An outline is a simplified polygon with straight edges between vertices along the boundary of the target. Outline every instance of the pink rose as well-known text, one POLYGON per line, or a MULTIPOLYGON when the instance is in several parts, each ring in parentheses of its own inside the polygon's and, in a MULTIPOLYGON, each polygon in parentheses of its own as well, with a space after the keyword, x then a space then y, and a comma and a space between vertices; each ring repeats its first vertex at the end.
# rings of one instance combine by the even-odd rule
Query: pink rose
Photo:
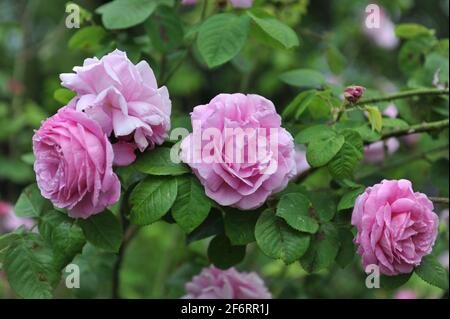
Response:
POLYGON ((277 113, 272 102, 258 95, 230 94, 221 94, 212 99, 209 104, 196 106, 191 114, 193 132, 184 139, 181 146, 181 159, 190 166, 205 188, 206 194, 221 205, 237 207, 244 210, 257 208, 262 205, 270 195, 283 189, 296 172, 293 138, 285 129, 281 128, 281 118, 277 113), (242 136, 241 132, 247 132, 246 136, 242 136))
POLYGON ((127 141, 134 141, 140 150, 144 151, 148 146, 152 147, 156 144, 162 144, 170 127, 171 101, 166 87, 158 88, 154 74, 147 62, 142 61, 135 65, 129 60, 124 52, 116 50, 100 59, 94 58, 86 59, 82 67, 73 67, 74 73, 60 74, 62 85, 76 92, 76 96, 70 105, 78 111, 83 111, 91 118, 97 121, 108 136, 113 132, 115 137, 127 141))
POLYGON ((378 163, 384 161, 386 154, 391 155, 395 153, 399 148, 400 144, 397 138, 390 138, 385 141, 381 141, 375 142, 365 146, 364 151, 364 161, 368 163, 378 163))
POLYGON ((306 150, 304 146, 302 145, 296 145, 295 148, 295 155, 296 169, 296 173, 294 178, 300 176, 311 168, 306 158, 306 150))
POLYGON ((250 8, 252 6, 253 2, 253 0, 229 0, 232 6, 236 8, 250 8))
POLYGON ((233 268, 226 270, 221 270, 212 266, 208 268, 204 268, 200 274, 194 277, 191 282, 187 283, 185 287, 188 294, 183 298, 188 299, 271 299, 271 295, 261 278, 255 272, 247 273, 244 272, 240 273, 233 268))
POLYGON ((32 228, 35 223, 33 219, 29 218, 24 218, 16 216, 12 205, 8 202, 0 201, 0 234, 3 232, 9 232, 13 231, 19 227, 23 226, 28 229, 32 228))
POLYGON ((55 206, 61 208, 67 208, 71 217, 78 218, 87 218, 92 215, 103 211, 106 207, 115 203, 119 200, 120 192, 120 184, 118 178, 112 170, 113 156, 112 147, 106 135, 98 124, 82 112, 78 112, 67 107, 62 109, 56 114, 45 121, 33 137, 33 149, 36 159, 34 166, 38 185, 41 191, 42 196, 52 201, 55 206))
POLYGON ((183 5, 195 5, 197 2, 197 0, 182 0, 181 3, 183 5))
POLYGON ((397 291, 395 295, 394 294, 394 299, 418 299, 417 294, 412 290, 405 289, 397 291))
POLYGON ((384 49, 393 49, 397 47, 400 42, 395 33, 395 25, 388 15, 386 13, 384 9, 380 9, 380 26, 377 28, 368 28, 366 21, 368 16, 364 16, 363 29, 365 33, 375 44, 377 46, 384 49))
POLYGON ((430 254, 436 238, 439 221, 437 216, 433 211, 433 204, 425 194, 414 192, 410 180, 383 180, 382 182, 366 189, 366 191, 357 198, 352 217, 352 223, 358 230, 355 242, 361 255, 364 269, 369 265, 374 264, 380 266, 380 272, 389 276, 412 272, 413 268, 419 265, 423 256, 430 254))

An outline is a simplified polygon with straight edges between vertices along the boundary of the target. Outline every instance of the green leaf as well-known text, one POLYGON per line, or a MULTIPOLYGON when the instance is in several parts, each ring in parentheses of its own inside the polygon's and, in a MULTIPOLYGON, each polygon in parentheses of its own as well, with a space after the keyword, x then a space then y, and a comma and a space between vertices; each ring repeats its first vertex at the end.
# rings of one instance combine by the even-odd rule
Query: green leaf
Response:
POLYGON ((293 193, 282 196, 278 203, 276 213, 277 216, 285 220, 287 224, 296 230, 313 234, 316 233, 319 228, 319 224, 314 218, 310 216, 311 208, 311 203, 308 198, 303 195, 299 193, 293 193))
POLYGON ((361 187, 346 193, 344 195, 339 202, 337 207, 338 211, 340 211, 353 208, 355 204, 355 202, 358 196, 364 192, 365 188, 361 187))
POLYGON ((336 263, 342 268, 347 267, 354 259, 356 248, 355 244, 353 242, 353 236, 352 232, 348 229, 341 228, 338 232, 339 234, 340 247, 338 253, 336 257, 336 263))
POLYGON ((197 46, 202 57, 210 68, 216 67, 229 61, 237 55, 241 51, 245 44, 247 39, 249 28, 249 17, 245 15, 241 16, 237 16, 229 13, 223 13, 214 15, 207 19, 202 25, 199 30, 197 40, 197 46))
POLYGON ((328 222, 332 220, 335 215, 336 211, 336 204, 334 198, 330 194, 330 192, 326 191, 315 191, 313 192, 307 192, 306 194, 312 204, 313 209, 313 213, 317 218, 321 222, 328 222))
POLYGON ((211 202, 206 196, 202 186, 194 176, 189 176, 187 177, 181 177, 177 179, 178 187, 177 197, 172 208, 172 216, 180 227, 186 232, 189 233, 201 224, 207 217, 211 208, 211 202))
POLYGON ((303 256, 300 260, 302 266, 306 271, 310 273, 317 272, 321 270, 325 269, 331 266, 335 260, 340 248, 339 242, 338 233, 335 227, 331 224, 323 224, 319 232, 315 235, 307 252, 303 256))
POLYGON ((338 134, 329 126, 324 124, 320 124, 318 125, 314 125, 300 131, 295 137, 295 143, 300 144, 307 144, 313 141, 318 140, 322 140, 335 137, 338 134))
POLYGON ((405 39, 410 39, 418 36, 427 35, 434 35, 434 30, 431 30, 421 25, 413 23, 405 23, 397 26, 396 27, 395 32, 397 37, 405 39))
POLYGON ((281 44, 284 48, 289 49, 294 47, 299 46, 299 40, 297 34, 288 26, 283 23, 272 16, 260 10, 254 10, 250 11, 247 11, 247 13, 261 30, 274 40, 281 44))
POLYGON ((266 209, 258 219, 255 229, 255 236, 258 246, 267 256, 278 259, 282 259, 286 264, 290 264, 302 256, 308 248, 310 241, 310 235, 299 232, 289 226, 281 219, 277 217, 271 209, 266 209))
POLYGON ((39 189, 37 184, 32 184, 27 187, 23 190, 16 203, 14 211, 17 216, 22 217, 37 217, 44 211, 52 207, 49 201, 42 197, 39 189))
POLYGON ((230 240, 231 244, 236 245, 245 245, 255 241, 255 235, 254 237, 256 223, 259 216, 259 211, 240 211, 236 209, 228 208, 225 215, 224 220, 225 234, 230 240))
POLYGON ((412 272, 408 274, 403 274, 395 276, 391 276, 381 275, 380 278, 380 288, 382 288, 388 290, 395 290, 407 283, 411 277, 412 273, 412 272))
POLYGON ((208 247, 208 251, 207 252, 209 260, 213 264, 217 267, 223 269, 227 269, 239 263, 244 259, 246 250, 246 246, 236 246, 232 245, 227 237, 223 235, 218 235, 212 239, 208 247))
POLYGON ((17 239, 19 238, 19 234, 18 234, 14 232, 10 232, 12 233, 7 233, 0 236, 0 272, 2 267, 1 265, 3 261, 7 251, 11 243, 12 243, 17 239))
POLYGON ((359 133, 353 130, 345 130, 341 133, 345 138, 345 142, 340 150, 333 159, 329 162, 328 167, 330 172, 335 179, 344 180, 342 179, 351 178, 354 170, 358 163, 362 160, 363 156, 364 148, 363 141, 359 133))
POLYGON ((141 172, 152 175, 180 175, 191 172, 188 167, 182 163, 175 163, 171 159, 171 149, 167 147, 159 147, 152 150, 146 151, 143 155, 139 157, 135 163, 136 169, 141 172))
POLYGON ((53 96, 55 100, 63 105, 67 105, 74 96, 75 98, 76 93, 70 90, 64 88, 60 88, 56 90, 55 89, 53 96))
POLYGON ((283 119, 287 119, 293 115, 295 119, 301 118, 300 117, 308 107, 308 106, 312 99, 316 94, 317 91, 313 90, 308 90, 300 93, 294 98, 294 100, 289 103, 282 113, 282 115, 283 119))
POLYGON ((292 86, 301 87, 319 87, 323 86, 326 82, 325 77, 319 72, 315 70, 309 69, 298 69, 286 72, 280 75, 280 80, 285 83, 292 86))
POLYGON ((449 278, 447 270, 439 263, 435 256, 431 255, 426 255, 428 256, 423 257, 420 265, 415 269, 415 273, 426 282, 432 285, 440 288, 444 290, 449 290, 449 278))
POLYGON ((79 226, 75 224, 75 220, 60 212, 52 210, 43 214, 39 220, 38 226, 39 232, 48 245, 52 248, 56 265, 61 269, 73 260, 76 255, 81 252, 83 247, 86 242, 83 231, 79 226))
POLYGON ((103 211, 105 212, 90 216, 87 220, 80 219, 79 222, 85 236, 88 241, 95 246, 100 248, 106 251, 117 252, 121 244, 123 235, 122 227, 119 221, 109 210, 103 211))
POLYGON ((8 249, 5 258, 4 266, 8 279, 9 284, 15 293, 21 297, 26 298, 40 299, 45 298, 51 298, 53 289, 59 281, 60 273, 54 262, 52 251, 47 247, 42 239, 38 234, 30 233, 20 235, 11 245, 8 249))
POLYGON ((151 0, 115 0, 101 6, 96 9, 96 13, 102 14, 102 22, 107 29, 123 29, 131 27, 144 22, 154 11, 158 5, 159 1, 151 0))
POLYGON ((161 6, 152 16, 149 22, 146 26, 146 29, 151 39, 153 46, 162 52, 167 52, 175 49, 182 44, 184 35, 182 21, 172 8, 165 6, 161 6))
MULTIPOLYGON (((69 40, 68 45, 69 49, 73 50, 76 49, 95 49, 107 35, 106 31, 102 27, 98 26, 88 26, 81 29, 77 30, 69 40)), ((58 90, 54 92, 56 96, 56 93, 58 90)), ((61 100, 56 99, 59 101, 61 100)))
POLYGON ((342 135, 336 135, 323 140, 314 141, 310 143, 307 148, 307 153, 306 155, 308 163, 313 167, 319 167, 324 166, 330 162, 336 155, 341 149, 345 142, 345 137, 342 135))
POLYGON ((405 129, 409 127, 409 124, 403 120, 396 118, 382 118, 382 126, 386 128, 405 129))
POLYGON ((344 70, 346 66, 347 62, 346 59, 338 49, 334 46, 331 46, 327 48, 326 52, 326 56, 327 62, 332 73, 336 75, 340 75, 344 70))
POLYGON ((223 221, 222 214, 218 209, 212 209, 210 213, 203 223, 186 236, 186 240, 187 244, 207 238, 216 235, 224 233, 224 225, 223 221))
POLYGON ((130 219, 132 223, 139 225, 148 225, 158 220, 168 212, 175 201, 177 194, 177 182, 176 178, 152 176, 140 182, 136 187, 131 194, 129 202, 131 206, 131 210, 130 219))
POLYGON ((379 132, 381 132, 383 126, 382 115, 378 107, 374 106, 366 106, 365 109, 366 110, 368 114, 368 118, 373 130, 379 132))

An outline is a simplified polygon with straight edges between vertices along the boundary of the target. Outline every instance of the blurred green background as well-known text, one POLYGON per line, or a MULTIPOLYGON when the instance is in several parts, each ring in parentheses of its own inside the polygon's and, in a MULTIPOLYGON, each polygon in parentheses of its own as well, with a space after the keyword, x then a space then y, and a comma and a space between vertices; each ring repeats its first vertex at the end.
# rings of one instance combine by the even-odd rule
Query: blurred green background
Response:
MULTIPOLYGON (((411 74, 402 67, 400 49, 402 45, 399 39, 388 40, 367 33, 363 25, 365 7, 372 1, 346 0, 296 0, 265 1, 266 8, 296 30, 301 39, 300 49, 289 51, 270 48, 251 38, 240 55, 230 63, 211 71, 205 67, 194 48, 188 52, 183 50, 183 38, 175 38, 173 44, 162 53, 152 32, 152 19, 139 26, 122 31, 109 31, 84 43, 70 40, 77 30, 65 28, 65 0, 0 0, 0 201, 14 203, 23 188, 34 181, 31 150, 31 136, 42 120, 53 114, 62 106, 55 91, 60 88, 59 73, 69 72, 74 66, 82 64, 84 58, 103 55, 116 47, 125 51, 134 62, 146 58, 158 76, 164 67, 174 71, 167 83, 173 105, 173 127, 187 125, 187 116, 194 106, 205 103, 217 94, 223 92, 257 93, 271 99, 280 111, 298 94, 298 90, 279 81, 279 74, 297 68, 316 69, 326 76, 327 80, 338 93, 347 85, 356 84, 370 88, 372 94, 395 91, 407 87, 416 87, 426 76, 422 74, 411 74), (343 70, 334 73, 327 61, 329 47, 338 48, 345 62, 343 70)), ((186 245, 186 237, 177 225, 164 222, 158 222, 139 231, 127 250, 121 275, 121 293, 124 298, 180 298, 184 293, 184 283, 208 264, 206 250, 209 238, 186 245)), ((391 298, 395 292, 365 288, 365 279, 358 257, 350 267, 307 276, 298 263, 288 266, 265 257, 255 246, 249 245, 246 258, 237 268, 246 271, 255 270, 265 279, 270 291, 278 298, 391 298)), ((449 1, 386 0, 376 2, 384 8, 386 16, 394 23, 415 22, 435 30, 438 39, 449 39, 449 1)), ((410 178, 420 191, 448 197, 448 147, 445 156, 433 165, 423 156, 391 170, 379 170, 363 179, 367 186, 384 178, 410 178)), ((56 295, 63 298, 81 297, 92 298, 110 297, 112 268, 115 256, 87 245, 82 255, 75 260, 82 269, 81 288, 72 291, 60 286, 56 295)), ((400 160, 414 152, 424 152, 428 149, 448 142, 448 137, 434 138, 425 134, 413 149, 404 146, 388 160, 400 160)), ((412 124, 434 116, 430 110, 418 105, 407 105, 399 102, 397 106, 401 117, 412 124)), ((405 288, 414 290, 418 297, 437 298, 446 293, 413 277, 405 288)), ((178 7, 185 35, 199 19, 201 8, 199 4, 195 7, 178 7)), ((73 1, 80 5, 87 13, 81 25, 101 25, 100 17, 94 13, 96 8, 107 1, 73 1)), ((439 244, 434 250, 448 264, 448 214, 447 221, 442 223, 439 244)), ((326 177, 319 175, 306 181, 306 185, 319 186, 326 183, 326 177)), ((0 297, 13 297, 6 283, 0 275, 0 297)), ((448 79, 448 42, 442 66, 441 76, 448 79)), ((448 114, 448 102, 440 108, 440 114, 448 114)), ((445 207, 437 207, 438 214, 445 207)))

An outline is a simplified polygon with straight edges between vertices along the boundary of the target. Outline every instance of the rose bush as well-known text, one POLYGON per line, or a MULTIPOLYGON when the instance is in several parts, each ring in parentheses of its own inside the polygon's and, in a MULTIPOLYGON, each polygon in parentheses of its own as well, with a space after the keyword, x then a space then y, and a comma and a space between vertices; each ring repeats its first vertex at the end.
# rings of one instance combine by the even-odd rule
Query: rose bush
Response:
POLYGON ((68 2, 65 14, 53 0, 43 9, 24 0, 3 3, 0 18, 0 276, 0 298, 161 298, 216 299, 317 298, 396 298, 407 288, 420 297, 437 298, 448 295, 448 82, 448 27, 441 22, 448 18, 437 4, 409 1, 382 6, 350 0, 326 3, 322 1, 132 0, 91 1, 84 7, 68 2), (375 28, 377 11, 380 15, 380 28, 375 28))

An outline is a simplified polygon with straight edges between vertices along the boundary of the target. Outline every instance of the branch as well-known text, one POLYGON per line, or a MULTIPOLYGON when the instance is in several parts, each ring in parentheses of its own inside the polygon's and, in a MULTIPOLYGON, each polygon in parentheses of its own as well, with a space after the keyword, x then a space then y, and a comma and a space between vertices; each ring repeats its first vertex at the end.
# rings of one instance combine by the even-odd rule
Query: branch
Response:
POLYGON ((364 99, 352 105, 357 106, 376 103, 396 100, 422 96, 432 96, 449 95, 449 88, 445 89, 420 89, 405 91, 381 97, 370 98, 364 99))
POLYGON ((413 134, 427 132, 437 131, 442 130, 449 127, 449 120, 447 119, 445 120, 444 120, 433 122, 424 123, 416 125, 411 126, 407 128, 403 129, 396 130, 382 134, 381 139, 385 140, 392 137, 396 137, 413 134))
POLYGON ((359 174, 355 174, 355 180, 360 180, 368 177, 379 172, 396 168, 408 164, 417 160, 427 160, 427 156, 434 153, 442 152, 448 150, 449 144, 440 146, 425 150, 422 152, 416 153, 411 155, 396 159, 390 159, 368 171, 363 172, 359 174))
POLYGON ((442 204, 449 205, 449 198, 439 197, 429 197, 430 200, 436 204, 442 204))

